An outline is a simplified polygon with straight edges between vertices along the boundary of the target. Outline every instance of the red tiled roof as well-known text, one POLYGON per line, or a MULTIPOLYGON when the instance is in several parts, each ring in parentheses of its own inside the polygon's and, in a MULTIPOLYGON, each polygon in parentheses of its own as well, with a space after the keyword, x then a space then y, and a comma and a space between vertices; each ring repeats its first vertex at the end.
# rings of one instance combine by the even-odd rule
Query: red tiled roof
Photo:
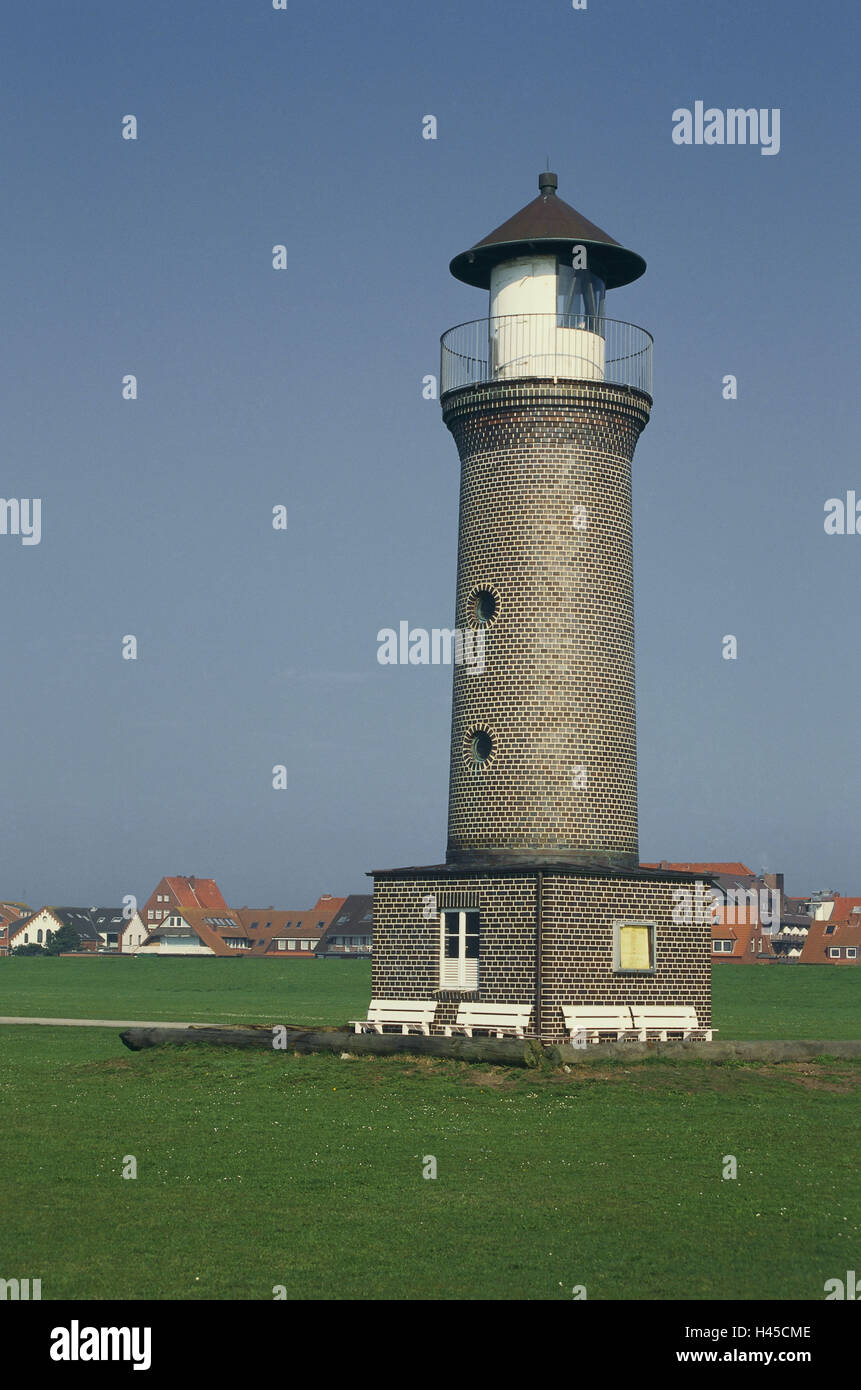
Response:
MULTIPOLYGON (((800 959, 800 963, 858 964, 861 959, 861 920, 854 924, 829 920, 812 921, 802 946, 800 959), (845 956, 836 959, 830 958, 827 951, 831 947, 854 947, 859 952, 853 960, 845 956)), ((855 918, 861 918, 861 913, 855 913, 855 918)))
POLYGON ((716 961, 725 960, 744 960, 748 962, 773 956, 774 952, 769 934, 763 933, 757 920, 755 907, 750 914, 746 908, 734 908, 735 920, 730 923, 717 922, 711 925, 711 940, 732 940, 734 944, 732 953, 712 952, 712 959, 716 961))
POLYGON ((324 894, 313 907, 302 909, 275 909, 271 908, 255 909, 244 907, 236 910, 253 943, 250 954, 259 955, 273 953, 273 943, 278 937, 302 938, 311 941, 315 945, 333 918, 348 899, 324 894))
POLYGON ((24 917, 32 914, 33 909, 26 904, 4 899, 0 904, 0 930, 24 917))
POLYGON ((201 879, 193 876, 189 877, 175 876, 177 877, 167 877, 163 880, 175 896, 179 905, 184 908, 219 909, 227 909, 227 905, 214 879, 201 879))

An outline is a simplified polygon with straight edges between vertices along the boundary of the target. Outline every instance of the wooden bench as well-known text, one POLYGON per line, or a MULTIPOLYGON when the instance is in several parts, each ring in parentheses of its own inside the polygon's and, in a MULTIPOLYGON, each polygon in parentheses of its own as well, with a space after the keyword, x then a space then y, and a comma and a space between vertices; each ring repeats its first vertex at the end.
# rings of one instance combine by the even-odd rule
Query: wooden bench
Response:
POLYGON ((647 1041, 649 1034, 657 1034, 658 1041, 666 1041, 669 1033, 680 1033, 684 1039, 695 1033, 703 1033, 705 1040, 711 1041, 713 1029, 701 1029, 694 1006, 674 1006, 608 1005, 604 1006, 564 1006, 562 1012, 572 1045, 580 1047, 598 1041, 600 1033, 612 1033, 618 1038, 647 1041))
POLYGON ((414 1029, 427 1036, 436 1011, 436 1000, 406 1001, 371 1000, 366 1019, 350 1021, 354 1028, 354 1032, 371 1031, 382 1034, 386 1027, 399 1028, 403 1035, 414 1029))
POLYGON ((572 1045, 583 1048, 590 1042, 598 1042, 600 1033, 611 1033, 617 1038, 636 1030, 629 1006, 623 1005, 608 1005, 606 1006, 563 1006, 562 1010, 565 1026, 569 1033, 572 1045))
POLYGON ((700 1028, 695 1006, 640 1006, 634 1005, 632 1009, 633 1022, 641 1040, 645 1041, 649 1033, 656 1033, 659 1041, 666 1041, 669 1032, 680 1033, 685 1039, 697 1032, 703 1032, 707 1041, 712 1041, 712 1030, 700 1028))
POLYGON ((532 1008, 531 1004, 501 1004, 474 1002, 465 1002, 459 1006, 455 1024, 445 1027, 445 1034, 450 1037, 456 1030, 471 1038, 475 1029, 489 1032, 499 1038, 506 1036, 524 1037, 528 1026, 532 1008))

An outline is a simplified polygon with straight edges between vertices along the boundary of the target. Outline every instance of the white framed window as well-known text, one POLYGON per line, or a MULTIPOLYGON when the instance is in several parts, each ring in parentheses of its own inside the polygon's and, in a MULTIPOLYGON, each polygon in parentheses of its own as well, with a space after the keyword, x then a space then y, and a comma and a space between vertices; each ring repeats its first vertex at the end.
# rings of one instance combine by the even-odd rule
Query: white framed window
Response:
POLYGON ((287 944, 289 950, 294 951, 297 949, 297 944, 296 940, 290 939, 287 944))
POLYGON ((148 920, 153 920, 154 914, 153 909, 148 909, 147 914, 148 920))
POLYGON ((303 940, 301 944, 303 951, 309 951, 311 946, 310 940, 303 940))
POLYGON ((840 948, 836 947, 828 947, 828 954, 830 958, 839 958, 841 954, 840 948))
POLYGON ((480 913, 474 910, 445 910, 440 913, 440 985, 447 988, 476 989, 479 983, 480 913))
POLYGON ((858 959, 858 947, 846 947, 846 957, 849 959, 858 959))
POLYGON ((733 941, 730 939, 714 939, 712 943, 712 950, 716 953, 732 953, 733 947, 733 941))
POLYGON ((654 922, 621 920, 614 922, 614 973, 655 973, 655 926, 654 922))

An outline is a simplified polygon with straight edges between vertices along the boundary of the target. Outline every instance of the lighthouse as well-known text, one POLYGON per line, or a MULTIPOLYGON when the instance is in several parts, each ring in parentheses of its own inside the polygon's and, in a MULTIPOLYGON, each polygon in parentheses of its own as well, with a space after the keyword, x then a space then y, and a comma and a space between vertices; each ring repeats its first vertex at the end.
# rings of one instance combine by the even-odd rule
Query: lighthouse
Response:
POLYGON ((652 411, 652 339, 648 331, 613 315, 613 293, 644 274, 645 261, 559 198, 556 174, 541 173, 537 198, 449 263, 454 278, 484 293, 483 314, 442 334, 440 404, 461 461, 455 627, 482 637, 482 666, 454 665, 446 863, 374 873, 374 999, 435 1001, 431 1032, 453 1027, 465 1004, 500 1009, 529 1006, 528 1031, 548 1043, 566 1040, 573 1011, 626 1011, 637 1031, 648 1009, 656 1019, 685 1014, 688 1036, 710 1036, 709 931, 693 875, 640 868, 638 842, 631 474, 635 447, 652 411))

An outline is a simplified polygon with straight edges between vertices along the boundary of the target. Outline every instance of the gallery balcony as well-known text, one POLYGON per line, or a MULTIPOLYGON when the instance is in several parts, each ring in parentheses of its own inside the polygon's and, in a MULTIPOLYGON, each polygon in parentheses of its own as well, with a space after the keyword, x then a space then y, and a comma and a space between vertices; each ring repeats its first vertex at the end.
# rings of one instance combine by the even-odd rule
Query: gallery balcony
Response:
POLYGON ((441 338, 440 395, 465 387, 487 383, 528 378, 554 381, 603 382, 632 389, 651 397, 652 385, 651 357, 653 337, 641 327, 602 316, 540 313, 499 316, 464 323, 448 330, 441 338))

